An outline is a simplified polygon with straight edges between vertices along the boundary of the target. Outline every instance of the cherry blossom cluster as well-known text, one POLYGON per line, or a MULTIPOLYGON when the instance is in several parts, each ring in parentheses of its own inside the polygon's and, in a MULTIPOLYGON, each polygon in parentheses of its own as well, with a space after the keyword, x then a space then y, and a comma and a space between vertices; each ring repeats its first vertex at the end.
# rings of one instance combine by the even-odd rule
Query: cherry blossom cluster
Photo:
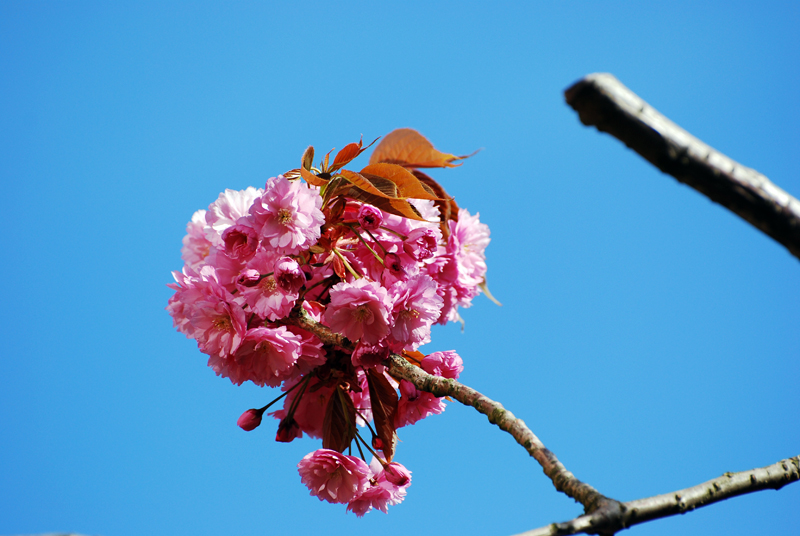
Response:
POLYGON ((276 441, 287 442, 305 435, 322 440, 322 447, 304 457, 297 466, 302 481, 318 499, 343 504, 360 517, 372 509, 383 510, 402 501, 411 482, 410 471, 393 460, 398 429, 445 410, 444 400, 389 375, 385 363, 390 354, 398 354, 430 373, 455 379, 463 369, 462 359, 453 351, 424 354, 417 349, 431 340, 431 325, 460 320, 458 308, 469 307, 484 282, 486 268, 484 251, 489 242, 489 228, 462 208, 440 221, 441 200, 408 198, 415 217, 406 217, 380 199, 368 204, 360 190, 311 185, 291 173, 268 179, 263 189, 227 190, 205 210, 196 211, 189 222, 182 250, 184 266, 170 286, 175 292, 166 307, 178 331, 195 340, 214 372, 238 385, 250 381, 260 386, 280 387, 282 395, 263 408, 244 411, 237 424, 248 432, 259 426, 265 410, 283 398, 283 407, 268 414, 278 419, 276 441))

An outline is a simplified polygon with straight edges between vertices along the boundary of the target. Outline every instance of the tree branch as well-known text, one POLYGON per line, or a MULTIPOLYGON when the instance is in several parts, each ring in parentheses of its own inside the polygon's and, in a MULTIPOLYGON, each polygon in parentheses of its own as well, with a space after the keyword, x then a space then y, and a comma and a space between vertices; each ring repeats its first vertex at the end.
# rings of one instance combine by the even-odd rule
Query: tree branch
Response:
MULTIPOLYGON (((615 532, 648 521, 680 514, 737 496, 767 489, 778 489, 790 483, 800 480, 800 456, 795 456, 765 467, 737 473, 727 473, 720 477, 695 486, 674 492, 628 502, 622 504, 622 514, 616 527, 607 526, 615 532)), ((515 536, 557 536, 584 533, 594 533, 593 514, 588 514, 563 523, 555 523, 519 534, 515 536)))
POLYGON ((567 495, 583 505, 586 512, 592 512, 592 526, 595 531, 600 531, 611 524, 617 523, 622 512, 620 503, 603 495, 591 486, 577 479, 520 419, 516 417, 499 403, 488 398, 477 391, 454 380, 429 374, 420 368, 412 365, 402 357, 393 353, 389 359, 389 373, 396 378, 407 380, 423 391, 431 393, 438 397, 449 396, 487 416, 490 422, 511 435, 542 467, 544 472, 551 480, 557 490, 567 495))
POLYGON ((609 73, 597 73, 586 76, 565 91, 566 102, 577 112, 582 123, 613 135, 662 171, 669 174, 735 213, 786 247, 794 257, 800 258, 800 201, 774 184, 765 176, 750 168, 743 166, 697 139, 654 109, 609 73))
MULTIPOLYGON (((391 354, 387 362, 389 373, 396 378, 408 380, 419 390, 431 393, 438 397, 449 396, 487 416, 490 422, 507 432, 537 460, 558 491, 564 493, 583 505, 586 513, 593 513, 592 521, 596 530, 618 523, 622 511, 620 502, 604 496, 591 486, 578 480, 572 473, 568 471, 552 452, 547 449, 538 438, 524 423, 501 405, 478 392, 454 380, 431 375, 420 368, 412 365, 404 358, 396 354, 391 354)), ((326 344, 331 344, 352 350, 352 343, 326 326, 313 320, 299 304, 293 310, 285 322, 300 327, 313 333, 326 344)))

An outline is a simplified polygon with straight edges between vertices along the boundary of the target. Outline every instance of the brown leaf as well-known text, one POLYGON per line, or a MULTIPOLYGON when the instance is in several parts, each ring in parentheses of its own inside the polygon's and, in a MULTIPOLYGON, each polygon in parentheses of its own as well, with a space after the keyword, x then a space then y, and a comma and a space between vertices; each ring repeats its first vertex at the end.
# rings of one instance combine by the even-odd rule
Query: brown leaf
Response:
POLYGON ((395 434, 394 419, 398 404, 398 395, 385 376, 374 369, 368 369, 367 378, 375 430, 382 443, 382 450, 387 462, 391 462, 394 452, 394 438, 395 434))
POLYGON ((386 136, 376 148, 370 158, 369 164, 386 163, 391 163, 410 168, 454 167, 460 165, 453 162, 467 158, 473 155, 458 156, 437 151, 427 139, 418 132, 409 128, 401 128, 393 131, 386 136))
POLYGON ((426 174, 418 170, 413 170, 412 173, 419 181, 429 188, 438 198, 434 203, 440 211, 441 219, 443 223, 450 219, 457 221, 458 212, 459 208, 454 199, 448 195, 444 188, 436 181, 426 174))
POLYGON ((450 237, 450 231, 448 221, 450 220, 457 221, 459 208, 454 199, 450 197, 441 185, 428 175, 418 170, 412 170, 413 175, 433 191, 437 195, 439 199, 433 202, 438 209, 440 214, 440 229, 446 241, 450 237))
POLYGON ((386 187, 385 182, 390 182, 385 180, 376 185, 366 177, 359 173, 348 170, 342 170, 338 173, 349 181, 353 185, 360 190, 375 196, 387 198, 396 197, 396 191, 383 191, 386 187), (379 188, 381 185, 383 189, 379 188))
POLYGON ((421 361, 427 356, 419 351, 403 350, 402 354, 406 361, 415 366, 421 367, 421 361))
POLYGON ((432 200, 439 200, 435 193, 406 168, 395 164, 381 163, 369 165, 360 171, 361 174, 366 176, 371 175, 382 177, 389 180, 395 184, 401 197, 410 198, 432 200))
POLYGON ((368 193, 354 187, 347 193, 348 197, 358 201, 362 201, 391 214, 419 221, 427 221, 421 215, 416 208, 407 201, 402 199, 394 199, 380 196, 368 193))
POLYGON ((366 147, 362 147, 363 140, 361 140, 357 143, 351 143, 347 145, 337 154, 331 167, 325 170, 330 173, 333 173, 357 157, 363 152, 373 145, 379 138, 377 138, 366 147))
POLYGON ((333 392, 327 406, 323 424, 323 433, 322 444, 323 448, 330 449, 342 452, 350 445, 356 433, 355 416, 355 408, 349 395, 343 390, 341 386, 337 386, 333 392))
POLYGON ((304 152, 302 156, 301 163, 301 167, 309 171, 313 165, 314 150, 314 146, 309 146, 304 152))
POLYGON ((302 177, 308 184, 315 186, 321 187, 325 185, 328 181, 316 175, 312 172, 304 168, 300 168, 299 170, 302 177))
POLYGON ((301 177, 300 169, 296 168, 283 173, 283 175, 286 179, 291 180, 295 180, 301 177))

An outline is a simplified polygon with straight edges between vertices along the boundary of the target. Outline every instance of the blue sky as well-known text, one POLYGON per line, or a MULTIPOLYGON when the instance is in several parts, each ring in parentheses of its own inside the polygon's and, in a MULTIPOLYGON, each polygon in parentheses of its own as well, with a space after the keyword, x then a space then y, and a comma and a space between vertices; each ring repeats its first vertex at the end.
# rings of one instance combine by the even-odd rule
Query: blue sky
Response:
MULTIPOLYGON (((447 153, 482 151, 459 168, 432 173, 458 201, 491 227, 488 281, 502 308, 481 297, 462 313, 467 325, 437 327, 427 351, 457 349, 466 362, 462 380, 513 410, 578 477, 620 501, 669 492, 731 472, 763 466, 800 453, 798 415, 800 263, 776 243, 717 205, 659 172, 610 136, 583 127, 563 100, 562 90, 588 72, 611 72, 653 106, 708 144, 766 175, 793 195, 800 195, 800 103, 800 8, 796 2, 549 3, 424 2, 348 3, 57 3, 3 2, 0 6, 0 169, 4 190, 2 362, 0 385, 0 534, 70 531, 108 536, 323 533, 508 535, 577 516, 581 507, 558 493, 524 451, 470 408, 455 405, 402 433, 397 458, 414 473, 405 503, 362 519, 307 495, 295 465, 318 441, 275 444, 273 423, 247 434, 234 425, 242 410, 267 403, 274 393, 251 385, 237 387, 213 374, 195 345, 173 330, 166 306, 171 270, 180 269, 180 243, 188 219, 226 188, 242 189, 294 167, 309 144, 321 152, 401 127, 416 128, 447 153)), ((797 531, 798 484, 631 529, 636 535, 792 533, 797 531)))

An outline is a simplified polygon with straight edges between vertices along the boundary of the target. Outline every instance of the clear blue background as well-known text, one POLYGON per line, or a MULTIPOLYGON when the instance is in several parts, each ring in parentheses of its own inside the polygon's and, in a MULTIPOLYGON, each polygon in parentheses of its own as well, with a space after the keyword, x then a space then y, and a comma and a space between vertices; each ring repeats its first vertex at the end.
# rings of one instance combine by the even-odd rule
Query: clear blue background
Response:
MULTIPOLYGON (((165 307, 187 219, 226 188, 240 189, 297 166, 307 144, 321 152, 401 127, 415 127, 444 151, 462 154, 485 148, 460 168, 433 172, 457 200, 492 227, 488 278, 501 309, 481 297, 463 314, 467 326, 438 327, 427 350, 458 349, 467 365, 462 380, 515 411, 576 475, 619 501, 663 493, 800 454, 800 312, 800 263, 777 244, 719 206, 658 171, 611 137, 581 126, 561 91, 588 72, 611 72, 660 111, 709 144, 800 195, 800 9, 798 2, 541 2, 368 2, 106 3, 0 3, 0 168, 3 196, 0 416, 0 534, 69 531, 103 535, 427 534, 508 535, 579 515, 581 507, 555 491, 532 458, 474 410, 452 403, 445 413, 403 431, 397 459, 413 471, 413 483, 404 504, 360 518, 307 495, 294 466, 318 441, 275 444, 273 421, 248 434, 234 425, 242 410, 269 402, 273 392, 216 378, 195 346, 173 329, 165 307)), ((777 492, 766 491, 632 529, 636 535, 799 534, 800 483, 777 492)))

